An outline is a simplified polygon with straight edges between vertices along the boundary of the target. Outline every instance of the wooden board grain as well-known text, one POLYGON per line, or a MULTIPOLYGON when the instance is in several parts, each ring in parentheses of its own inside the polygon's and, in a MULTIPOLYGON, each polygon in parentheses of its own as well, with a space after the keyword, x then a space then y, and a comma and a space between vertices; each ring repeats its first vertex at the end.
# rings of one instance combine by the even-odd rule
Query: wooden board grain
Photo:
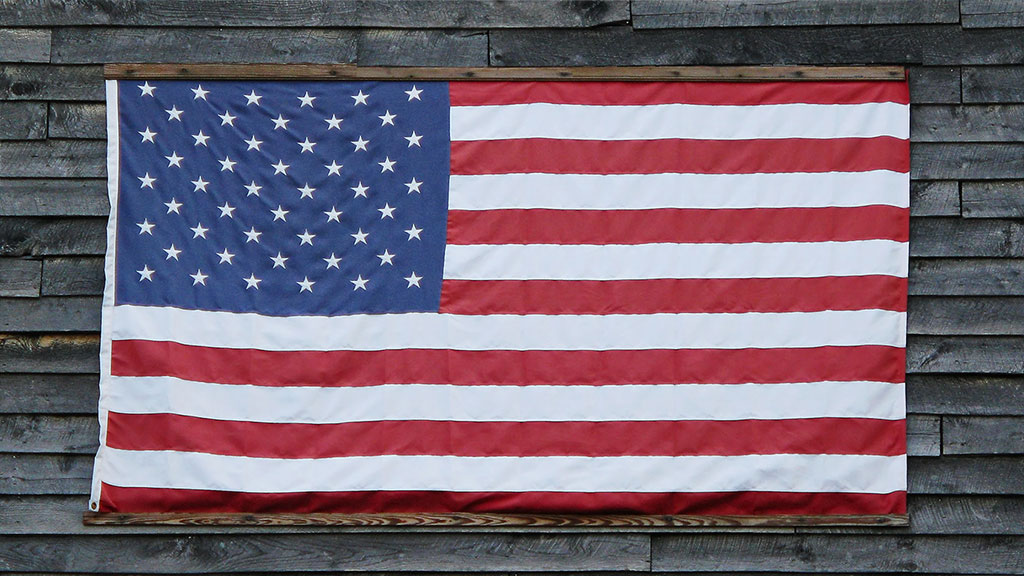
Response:
POLYGON ((912 178, 935 180, 950 179, 981 180, 1019 178, 1024 171, 1024 143, 923 143, 911 142, 911 172, 912 178))
POLYGON ((0 413, 11 414, 96 414, 99 392, 98 375, 58 374, 8 374, 0 373, 0 413))
POLYGON ((976 374, 912 374, 907 376, 907 403, 908 411, 918 413, 961 415, 1005 415, 1024 416, 1024 377, 976 374))
POLYGON ((1024 218, 1024 180, 995 182, 964 182, 962 188, 962 195, 963 215, 967 218, 1024 218))
POLYGON ((910 66, 908 70, 908 77, 911 100, 913 104, 942 103, 949 103, 953 104, 961 102, 961 72, 959 67, 952 66, 936 67, 910 66))
POLYGON ((942 449, 944 454, 1024 454, 1024 417, 979 417, 964 416, 960 417, 943 417, 943 428, 942 449))
POLYGON ((105 284, 103 258, 95 257, 56 257, 43 260, 42 276, 40 290, 41 296, 91 296, 102 295, 105 284))
POLYGON ((100 318, 101 298, 90 296, 73 296, 67 297, 18 298, 0 298, 0 332, 10 333, 27 332, 37 333, 42 332, 98 332, 100 328, 100 318))
POLYGON ((0 141, 9 140, 38 140, 46 137, 46 116, 44 103, 11 101, 0 101, 0 141))
POLYGON ((58 100, 81 101, 101 101, 104 97, 101 66, 57 66, 33 64, 0 65, 0 100, 58 100))
POLYGON ((21 258, 0 258, 0 297, 38 297, 40 293, 41 271, 42 262, 40 260, 21 258))
POLYGON ((1020 480, 1024 475, 1024 457, 1004 456, 944 456, 940 458, 918 458, 910 459, 908 476, 909 492, 916 494, 953 494, 966 495, 970 494, 999 495, 1024 495, 1024 484, 1020 480))
POLYGON ((105 143, 98 141, 66 140, 46 140, 44 141, 30 141, 6 142, 0 149, 0 178, 44 178, 48 177, 67 178, 99 177, 105 175, 105 143))
POLYGON ((1019 142, 1024 141, 1024 105, 970 105, 966 106, 914 106, 911 115, 911 139, 917 142, 1019 142))
POLYGON ((908 336, 907 349, 907 372, 911 374, 936 373, 1014 374, 1024 374, 1024 356, 1020 352, 1024 347, 1024 337, 1016 336, 913 336, 908 336))
POLYGON ((1024 257, 1024 222, 1011 219, 918 218, 912 218, 910 229, 910 252, 912 257, 982 257, 1015 258, 1024 257))
POLYGON ((96 374, 99 370, 99 334, 62 334, 58 335, 40 334, 8 334, 0 333, 0 373, 21 374, 96 374))
POLYGON ((874 0, 870 2, 853 2, 838 0, 633 0, 631 7, 634 27, 638 29, 764 26, 799 26, 934 23, 960 22, 958 0, 874 0))
POLYGON ((911 260, 909 273, 908 290, 911 295, 943 295, 1010 296, 1024 294, 1024 259, 994 258, 916 258, 911 260))
POLYGON ((0 217, 0 256, 18 257, 23 256, 68 255, 101 255, 105 253, 106 239, 106 218, 92 218, 8 217, 0 217))
POLYGON ((98 447, 99 429, 98 418, 94 416, 42 415, 15 414, 17 415, 0 415, 0 452, 29 454, 36 453, 86 454, 94 455, 98 447))
POLYGON ((106 111, 104 104, 54 102, 49 104, 48 111, 48 137, 66 139, 106 139, 106 111))
MULTIPOLYGON (((50 62, 51 31, 47 29, 0 28, 0 62, 50 62)), ((6 25, 11 22, 7 20, 3 21, 6 25)))
POLYGON ((0 184, 0 217, 7 216, 105 216, 110 212, 105 179, 1 179, 0 184))
POLYGON ((83 494, 89 491, 93 462, 93 455, 60 454, 55 455, 45 454, 21 454, 1 453, 0 458, 0 494, 83 494))
POLYGON ((1020 103, 1024 100, 1020 92, 1020 87, 1024 81, 1024 66, 1004 66, 964 67, 962 72, 963 94, 963 102, 968 103, 1020 103))
POLYGON ((910 200, 911 217, 927 216, 961 216, 960 197, 960 187, 958 181, 911 181, 910 200))
POLYGON ((946 335, 1002 335, 1011 336, 1024 334, 1024 297, 1012 296, 1003 297, 995 296, 969 297, 945 296, 936 297, 922 296, 913 296, 909 298, 907 328, 907 334, 946 335))
POLYGON ((960 7, 962 23, 965 28, 1007 28, 1024 26, 1024 3, 1019 0, 960 0, 960 7))

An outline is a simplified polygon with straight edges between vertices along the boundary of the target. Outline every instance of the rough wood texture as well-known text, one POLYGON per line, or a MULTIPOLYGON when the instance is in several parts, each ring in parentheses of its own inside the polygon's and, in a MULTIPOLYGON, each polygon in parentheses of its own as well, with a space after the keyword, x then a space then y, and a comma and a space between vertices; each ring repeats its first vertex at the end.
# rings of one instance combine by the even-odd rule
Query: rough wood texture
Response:
POLYGON ((944 454, 1024 454, 1024 418, 1016 417, 944 417, 943 424, 942 450, 944 454))
POLYGON ((914 104, 945 103, 959 103, 961 99, 961 73, 959 67, 925 67, 913 66, 908 68, 908 78, 911 100, 914 104))
POLYGON ((1024 298, 1016 297, 936 297, 914 296, 909 299, 907 334, 953 335, 1015 335, 1024 334, 1024 298))
POLYGON ((912 336, 908 338, 907 355, 907 373, 970 373, 993 374, 1024 374, 1024 355, 1019 354, 1024 342, 1023 337, 974 337, 952 336, 912 336))
POLYGON ((0 256, 18 256, 65 255, 81 254, 88 255, 102 255, 105 251, 106 238, 105 219, 93 218, 68 218, 62 219, 40 218, 22 218, 0 217, 0 256))
POLYGON ((1024 181, 1007 181, 1005 182, 967 182, 963 184, 962 196, 963 216, 969 218, 1019 218, 1024 217, 1024 181))
MULTIPOLYGON (((51 31, 44 29, 18 29, 2 28, 0 32, 0 62, 50 62, 51 31)), ((8 20, 4 20, 5 25, 12 22, 8 20)))
POLYGON ((1024 3, 1019 0, 961 0, 960 7, 962 25, 966 28, 1004 28, 1024 26, 1024 3))
POLYGON ((102 81, 102 68, 98 66, 57 66, 28 64, 0 66, 0 100, 42 100, 101 101, 104 97, 104 87, 102 81))
POLYGON ((128 0, 112 0, 99 3, 88 0, 34 0, 0 2, 0 20, 21 26, 68 26, 101 25, 259 27, 380 27, 419 28, 590 27, 629 20, 629 6, 627 0, 528 2, 504 2, 500 0, 363 0, 254 0, 240 3, 230 0, 208 0, 198 3, 187 0, 150 0, 143 2, 128 0))
POLYGON ((98 419, 94 416, 9 415, 0 417, 0 452, 13 453, 46 453, 85 454, 94 455, 98 446, 99 428, 98 419))
POLYGON ((907 401, 908 411, 916 413, 963 415, 1005 415, 1024 416, 1024 377, 993 376, 973 374, 957 375, 950 374, 936 375, 912 374, 907 376, 907 401))
POLYGON ((42 296, 85 296, 102 295, 104 287, 104 270, 102 258, 92 257, 76 258, 48 258, 43 261, 42 278, 40 292, 42 296))
POLYGON ((653 28, 689 28, 755 26, 788 26, 864 24, 952 23, 959 22, 960 16, 957 0, 875 0, 871 2, 851 2, 838 0, 632 0, 633 26, 638 29, 653 28))
POLYGON ((982 219, 969 220, 958 218, 917 218, 912 220, 910 230, 910 251, 912 257, 996 257, 1005 258, 1024 257, 1024 223, 1013 220, 982 219))
POLYGON ((28 454, 0 454, 0 494, 82 494, 88 492, 92 473, 93 456, 64 454, 58 455, 28 454))
POLYGON ((100 327, 100 311, 101 299, 97 297, 55 297, 57 298, 13 299, 0 299, 0 331, 8 333, 25 332, 98 332, 100 327))
POLYGON ((41 261, 37 260, 0 258, 0 297, 38 297, 40 293, 41 271, 41 261))
POLYGON ((911 532, 927 534, 1024 534, 1024 498, 1016 497, 961 497, 913 496, 908 499, 908 510, 911 521, 911 532))
POLYGON ((26 178, 31 177, 65 177, 72 178, 105 176, 105 143, 89 141, 48 140, 41 142, 14 142, 6 143, 0 149, 0 177, 26 178))
POLYGON ((1020 88, 1024 81, 1024 66, 994 66, 990 67, 965 67, 962 73, 963 103, 1018 103, 1022 100, 1020 88))
POLYGON ((1024 260, 1018 259, 913 259, 910 265, 909 284, 908 288, 911 295, 948 295, 1007 296, 1024 294, 1024 260))
POLYGON ((1024 458, 1000 456, 958 456, 952 457, 911 459, 909 463, 909 491, 915 494, 971 494, 1016 495, 1024 494, 1024 483, 1019 481, 1024 475, 1024 458))
POLYGON ((109 208, 105 181, 100 179, 82 180, 63 179, 57 180, 25 179, 0 179, 0 216, 107 216, 109 208))
POLYGON ((907 454, 913 456, 939 456, 941 452, 941 418, 937 416, 910 415, 907 419, 907 454))
POLYGON ((51 103, 48 112, 48 136, 51 138, 106 139, 106 127, 105 106, 101 104, 59 103, 51 103))
POLYGON ((488 36, 486 32, 461 30, 455 31, 434 30, 426 31, 384 30, 365 30, 360 33, 357 42, 357 62, 362 66, 488 66, 488 36))
POLYGON ((987 106, 915 106, 911 115, 911 139, 917 142, 1017 142, 1024 141, 1024 105, 989 105, 987 106))
POLYGON ((1024 172, 1024 144, 997 143, 993 144, 934 143, 920 143, 911 145, 911 173, 913 178, 924 179, 973 179, 978 180, 1016 178, 1024 172))
POLYGON ((32 102, 8 102, 0 101, 0 141, 7 140, 33 140, 46 138, 46 127, 45 104, 32 102))
POLYGON ((44 335, 0 334, 0 373, 80 374, 85 373, 98 373, 99 335, 88 334, 44 335))
POLYGON ((26 374, 0 374, 0 413, 15 414, 87 414, 91 416, 96 412, 98 399, 98 375, 26 374))
POLYGON ((911 183, 910 202, 911 216, 960 216, 960 195, 958 181, 920 181, 911 183))

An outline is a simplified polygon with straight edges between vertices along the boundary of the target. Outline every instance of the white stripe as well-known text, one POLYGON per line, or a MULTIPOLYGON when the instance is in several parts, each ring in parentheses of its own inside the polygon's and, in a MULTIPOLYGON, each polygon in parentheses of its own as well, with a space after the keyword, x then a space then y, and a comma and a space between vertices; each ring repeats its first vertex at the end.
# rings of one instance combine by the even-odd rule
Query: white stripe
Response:
POLYGON ((691 278, 801 278, 835 276, 885 275, 906 277, 908 269, 908 243, 885 240, 866 240, 846 242, 789 243, 590 245, 448 245, 445 252, 444 278, 461 280, 601 280, 691 278))
POLYGON ((824 382, 776 384, 682 384, 582 386, 477 386, 422 384, 398 384, 362 387, 283 387, 213 384, 163 377, 111 377, 105 385, 104 402, 111 411, 130 414, 169 413, 209 419, 281 423, 325 424, 393 420, 463 421, 470 422, 509 421, 597 421, 772 420, 802 418, 862 418, 900 420, 905 417, 904 385, 884 382, 824 382))
POLYGON ((595 140, 699 139, 718 140, 789 138, 864 138, 887 136, 904 139, 909 138, 908 105, 889 102, 854 104, 781 104, 746 106, 667 104, 635 106, 600 106, 542 103, 451 107, 451 135, 452 141, 539 138, 595 140))
POLYGON ((903 312, 880 310, 832 311, 784 313, 614 315, 459 315, 420 313, 334 316, 267 317, 255 314, 184 310, 174 308, 115 306, 113 338, 180 342, 185 345, 270 350, 351 350, 426 349, 477 350, 603 350, 789 348, 869 345, 904 346, 903 312))
POLYGON ((909 205, 909 174, 881 170, 865 172, 730 174, 640 174, 612 175, 544 174, 454 175, 450 177, 449 208, 459 210, 519 209, 539 208, 560 209, 614 209, 619 210, 669 208, 714 209, 719 208, 853 207, 875 205, 887 205, 905 208, 909 205))

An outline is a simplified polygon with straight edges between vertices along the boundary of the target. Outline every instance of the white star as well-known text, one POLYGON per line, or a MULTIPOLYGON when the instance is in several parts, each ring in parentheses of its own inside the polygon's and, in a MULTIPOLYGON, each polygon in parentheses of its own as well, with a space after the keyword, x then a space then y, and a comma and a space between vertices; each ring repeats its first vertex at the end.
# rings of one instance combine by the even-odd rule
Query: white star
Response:
POLYGON ((254 227, 251 227, 249 231, 245 231, 243 232, 247 237, 246 243, 253 242, 259 243, 260 242, 259 238, 263 232, 256 231, 254 227))
POLYGON ((179 209, 183 204, 176 201, 173 197, 170 203, 164 203, 168 208, 167 212, 168 214, 172 212, 180 214, 179 209))
POLYGON ((387 249, 381 254, 376 256, 381 259, 381 267, 385 264, 393 265, 392 261, 395 255, 390 253, 387 249))
POLYGON ((180 122, 183 111, 176 109, 176 106, 172 106, 172 108, 164 111, 169 115, 168 122, 172 120, 176 120, 180 122))
POLYGON ((194 274, 188 275, 193 278, 193 286, 200 284, 205 285, 206 278, 209 276, 202 273, 201 269, 197 269, 197 272, 194 274))
POLYGON ((333 113, 331 119, 325 119, 329 126, 327 130, 336 129, 340 129, 340 125, 344 120, 336 117, 333 113))
POLYGON ((140 188, 147 188, 154 189, 153 183, 157 180, 151 177, 148 172, 142 177, 137 177, 141 182, 140 188))
POLYGON ((317 98, 309 95, 308 90, 303 96, 297 97, 301 103, 300 108, 306 106, 313 107, 313 101, 317 98))
POLYGON ((181 167, 181 162, 184 158, 176 154, 176 151, 172 151, 172 156, 164 156, 169 162, 168 167, 181 167))
POLYGON ((222 253, 217 253, 220 259, 220 263, 228 263, 229 265, 233 265, 232 259, 236 254, 231 253, 225 248, 222 253))
POLYGON ((368 279, 363 279, 361 275, 359 275, 356 280, 349 281, 354 284, 353 291, 363 289, 365 292, 366 288, 366 284, 368 283, 368 279))
POLYGON ((290 166, 283 163, 284 161, 279 159, 278 163, 271 166, 275 169, 275 174, 283 174, 287 175, 287 170, 290 166))
POLYGON ((281 220, 286 222, 286 215, 290 212, 284 209, 279 203, 277 210, 271 210, 271 213, 274 214, 274 221, 281 220))
POLYGON ((308 280, 308 276, 303 278, 304 280, 296 283, 300 286, 300 293, 304 291, 308 291, 312 294, 312 287, 316 282, 308 280))
POLYGON ((281 268, 286 269, 285 262, 290 258, 286 257, 283 257, 279 251, 276 257, 270 257, 274 264, 273 268, 281 268))
POLYGON ((332 252, 329 258, 322 259, 327 263, 326 269, 334 268, 340 270, 339 263, 343 258, 336 257, 334 253, 332 252))
POLYGON ((196 146, 200 145, 207 146, 207 141, 210 137, 206 135, 201 130, 196 134, 191 136, 195 139, 195 144, 196 146))
POLYGON ((178 249, 172 244, 169 248, 163 250, 168 255, 164 260, 175 259, 177 262, 179 254, 183 251, 178 249))
POLYGON ((256 277, 251 273, 249 277, 243 279, 246 283, 246 289, 253 288, 259 290, 259 284, 262 280, 256 277))
POLYGON ((408 101, 416 100, 420 100, 420 94, 424 91, 421 89, 417 89, 414 84, 410 90, 404 92, 409 96, 408 101))
POLYGON ((386 157, 385 161, 378 163, 382 168, 381 173, 388 172, 394 172, 393 166, 398 163, 395 161, 391 161, 389 157, 386 157))
POLYGON ((366 105, 368 96, 369 95, 365 94, 360 90, 357 95, 350 96, 355 100, 354 105, 358 105, 361 104, 366 105))
POLYGON ((343 166, 338 164, 333 159, 331 165, 325 165, 329 172, 328 176, 333 175, 340 175, 340 171, 343 166))
POLYGON ((422 193, 421 192, 420 188, 423 182, 417 181, 415 177, 409 182, 404 184, 408 187, 408 195, 414 192, 418 193, 422 193))
POLYGON ((366 193, 369 189, 369 187, 363 185, 361 180, 357 186, 351 188, 355 193, 354 197, 359 197, 361 196, 365 198, 368 197, 366 193))
POLYGON ((323 212, 328 218, 328 222, 335 221, 340 223, 339 217, 344 213, 336 210, 336 207, 332 206, 332 210, 323 212))
POLYGON ((394 219, 393 212, 397 209, 394 207, 390 207, 389 203, 385 203, 384 208, 378 209, 382 214, 381 219, 388 218, 394 219))
POLYGON ((416 146, 421 148, 420 140, 422 139, 423 135, 417 135, 414 130, 409 137, 403 137, 409 142, 408 147, 416 146))
POLYGON ((362 151, 367 151, 366 145, 369 143, 369 140, 364 140, 360 134, 357 141, 350 142, 355 145, 355 151, 364 150, 362 151))
POLYGON ((300 246, 306 244, 313 245, 312 239, 317 235, 309 233, 307 228, 303 234, 299 234, 295 235, 300 239, 300 246))
POLYGON ((260 195, 259 193, 262 188, 262 186, 257 185, 254 180, 248 185, 244 187, 248 190, 247 196, 255 196, 259 197, 260 195))
POLYGON ((384 115, 377 117, 382 120, 382 127, 385 125, 390 125, 395 126, 393 121, 398 115, 391 114, 389 110, 387 110, 384 115))
POLYGON ((350 235, 355 239, 354 244, 362 243, 363 244, 367 244, 366 239, 369 234, 364 232, 360 229, 355 234, 350 235))
POLYGON ((138 132, 142 137, 141 142, 149 142, 154 143, 154 138, 158 133, 151 131, 149 127, 147 126, 145 131, 138 132))
POLYGON ((198 191, 202 190, 203 192, 207 192, 207 187, 209 182, 204 180, 200 175, 197 180, 191 182, 195 185, 194 191, 198 191))
POLYGON ((152 229, 156 226, 153 224, 148 222, 148 219, 145 219, 143 223, 136 223, 140 228, 140 235, 145 234, 152 235, 152 229))
POLYGON ((146 280, 152 282, 152 276, 155 271, 148 268, 148 265, 145 265, 143 269, 136 272, 140 274, 140 278, 139 282, 146 280))
POLYGON ((302 149, 300 153, 310 152, 311 154, 313 151, 313 147, 318 143, 314 142, 311 142, 308 137, 302 142, 298 143, 302 149))
POLYGON ((221 171, 229 171, 234 172, 234 166, 237 162, 232 161, 229 156, 225 156, 224 160, 218 160, 222 166, 221 171))
POLYGON ((414 286, 421 287, 420 284, 421 276, 419 276, 413 271, 410 276, 404 278, 408 283, 407 289, 414 286))
POLYGON ((149 96, 153 97, 155 95, 153 94, 155 87, 150 85, 147 80, 143 85, 138 85, 138 87, 141 91, 140 97, 145 96, 149 96))
POLYGON ((221 218, 225 217, 233 218, 233 212, 237 209, 229 205, 228 202, 225 202, 224 205, 218 207, 221 213, 220 216, 221 218))
POLYGON ((207 100, 206 96, 209 92, 208 90, 204 90, 200 84, 196 88, 190 89, 195 93, 194 100, 199 99, 207 100))
POLYGON ((301 194, 299 199, 307 197, 311 199, 313 198, 313 193, 316 189, 309 186, 308 182, 302 187, 297 189, 301 194))
POLYGON ((223 115, 218 115, 219 118, 221 118, 222 122, 221 126, 226 125, 233 126, 233 122, 237 117, 231 115, 227 109, 223 115))
POLYGON ((283 115, 279 114, 279 115, 276 119, 272 119, 275 125, 274 131, 280 128, 287 129, 287 123, 291 120, 283 118, 283 115))
POLYGON ((257 95, 253 89, 248 95, 244 95, 247 100, 247 106, 253 104, 260 106, 260 102, 259 102, 262 97, 261 95, 257 95))
POLYGON ((248 140, 245 140, 248 146, 247 151, 254 149, 258 151, 260 150, 260 145, 264 141, 257 140, 254 135, 248 140))
POLYGON ((408 241, 410 241, 415 238, 416 239, 421 239, 420 234, 423 230, 419 228, 418 229, 414 223, 411 228, 404 231, 409 235, 408 241))
POLYGON ((210 229, 203 227, 201 223, 197 223, 197 226, 191 229, 194 233, 193 239, 201 237, 206 239, 206 232, 210 229))

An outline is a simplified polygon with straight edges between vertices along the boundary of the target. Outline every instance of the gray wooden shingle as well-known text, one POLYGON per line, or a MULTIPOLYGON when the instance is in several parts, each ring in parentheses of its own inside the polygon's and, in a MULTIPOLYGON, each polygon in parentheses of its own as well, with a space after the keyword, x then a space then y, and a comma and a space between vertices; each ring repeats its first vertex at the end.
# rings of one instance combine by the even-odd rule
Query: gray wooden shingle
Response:
MULTIPOLYGON (((30 29, 0 28, 0 62, 6 63, 29 62, 50 62, 51 31, 47 29, 30 29)), ((11 23, 8 19, 3 21, 5 25, 11 23)))
POLYGON ((960 19, 958 0, 875 0, 868 2, 854 2, 838 0, 632 0, 633 25, 638 29, 655 28, 690 28, 713 27, 843 25, 933 23, 957 23, 960 19))
POLYGON ((960 0, 960 8, 962 24, 966 28, 1007 28, 1024 26, 1024 3, 1020 0, 960 0))
POLYGON ((962 186, 962 194, 963 216, 969 218, 1024 218, 1024 179, 1014 181, 988 182, 964 182, 962 186))
POLYGON ((38 140, 46 137, 46 112, 44 103, 30 102, 24 102, 0 101, 0 141, 9 140, 38 140))

